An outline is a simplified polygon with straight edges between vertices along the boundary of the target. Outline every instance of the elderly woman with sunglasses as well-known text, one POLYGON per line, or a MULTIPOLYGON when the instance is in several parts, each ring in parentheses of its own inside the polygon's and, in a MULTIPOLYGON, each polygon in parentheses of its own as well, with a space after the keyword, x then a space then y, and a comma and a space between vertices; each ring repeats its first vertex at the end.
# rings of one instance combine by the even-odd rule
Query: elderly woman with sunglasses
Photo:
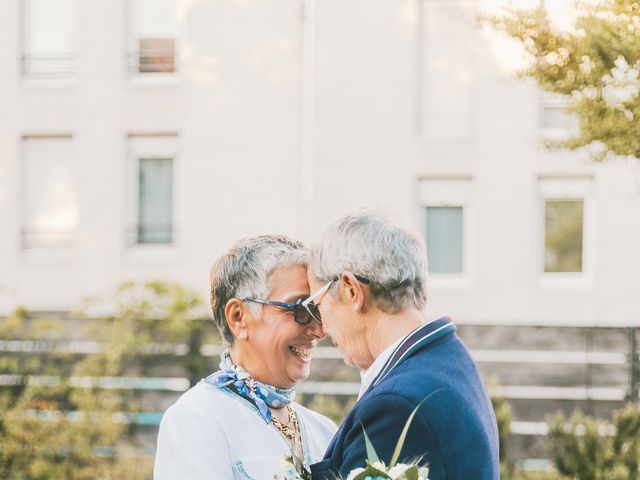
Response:
POLYGON ((228 349, 221 356, 220 369, 183 394, 165 413, 160 426, 154 472, 155 480, 174 479, 273 479, 287 453, 293 453, 307 466, 321 459, 337 427, 330 420, 293 402, 296 385, 308 377, 310 362, 317 343, 325 337, 312 302, 303 302, 309 295, 306 266, 307 252, 302 244, 283 236, 260 236, 240 240, 214 264, 211 274, 211 302, 214 320, 228 349))

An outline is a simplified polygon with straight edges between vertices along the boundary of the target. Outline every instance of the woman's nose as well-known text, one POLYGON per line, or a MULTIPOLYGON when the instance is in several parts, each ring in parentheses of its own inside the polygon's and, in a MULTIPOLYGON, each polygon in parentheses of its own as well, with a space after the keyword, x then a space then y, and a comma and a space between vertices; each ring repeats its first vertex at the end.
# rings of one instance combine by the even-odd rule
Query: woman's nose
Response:
POLYGON ((307 333, 311 335, 320 340, 324 339, 327 335, 324 332, 322 328, 322 324, 318 321, 312 320, 310 324, 307 327, 307 333))

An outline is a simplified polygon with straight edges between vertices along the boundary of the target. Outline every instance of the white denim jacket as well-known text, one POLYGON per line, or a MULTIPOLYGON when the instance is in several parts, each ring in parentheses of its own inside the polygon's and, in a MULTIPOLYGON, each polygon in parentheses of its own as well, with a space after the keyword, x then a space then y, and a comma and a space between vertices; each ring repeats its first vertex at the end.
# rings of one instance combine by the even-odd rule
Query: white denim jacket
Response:
MULTIPOLYGON (((290 449, 288 442, 273 426, 265 423, 251 403, 226 389, 221 389, 201 381, 178 399, 166 412, 162 419, 159 431, 154 471, 154 480, 272 480, 275 473, 280 472, 280 464, 290 449)), ((321 460, 327 447, 337 428, 331 420, 294 402, 292 405, 298 417, 301 429, 306 463, 310 464, 321 460)))

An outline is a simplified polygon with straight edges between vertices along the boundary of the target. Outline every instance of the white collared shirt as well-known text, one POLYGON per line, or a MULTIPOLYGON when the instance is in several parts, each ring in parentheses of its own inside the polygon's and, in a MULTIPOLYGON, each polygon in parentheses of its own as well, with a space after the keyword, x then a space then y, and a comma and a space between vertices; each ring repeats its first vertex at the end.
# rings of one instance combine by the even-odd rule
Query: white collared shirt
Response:
POLYGON ((395 342, 388 347, 378 356, 367 370, 361 372, 361 386, 358 398, 359 400, 369 387, 375 378, 382 369, 397 347, 406 337, 406 335, 395 342))

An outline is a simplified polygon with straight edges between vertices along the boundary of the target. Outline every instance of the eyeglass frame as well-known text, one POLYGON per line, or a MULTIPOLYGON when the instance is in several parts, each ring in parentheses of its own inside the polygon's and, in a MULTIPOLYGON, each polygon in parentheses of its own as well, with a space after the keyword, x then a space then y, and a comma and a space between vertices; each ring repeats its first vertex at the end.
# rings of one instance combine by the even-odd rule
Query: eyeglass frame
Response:
MULTIPOLYGON (((319 311, 317 308, 319 304, 315 304, 314 300, 326 292, 334 282, 336 282, 340 279, 340 275, 336 277, 305 299, 300 298, 294 303, 285 302, 261 299, 252 297, 245 297, 240 300, 250 302, 266 305, 276 306, 293 312, 294 316, 294 321, 301 326, 307 326, 311 324, 314 319, 316 321, 322 325, 322 321, 320 317, 313 313, 311 305, 315 307, 319 315, 319 311), (297 320, 297 312, 301 307, 304 308, 309 315, 311 319, 308 323, 303 323, 297 320)), ((360 282, 366 285, 370 284, 370 280, 362 276, 354 274, 354 277, 360 282)))
POLYGON ((299 299, 294 303, 283 302, 279 301, 267 300, 251 297, 246 297, 241 299, 244 303, 244 301, 256 303, 264 305, 269 305, 274 306, 288 310, 293 312, 294 316, 294 321, 298 324, 302 326, 307 326, 311 324, 313 320, 322 323, 315 315, 313 315, 307 306, 303 306, 304 299, 302 298, 299 299), (305 309, 309 315, 310 319, 308 323, 303 323, 297 320, 297 312, 301 307, 305 309))
MULTIPOLYGON (((332 284, 340 280, 341 276, 337 276, 331 280, 321 287, 299 304, 305 308, 312 318, 322 324, 321 318, 315 316, 315 315, 311 310, 309 306, 311 305, 315 306, 319 315, 319 310, 316 308, 321 304, 317 303, 318 304, 314 303, 314 300, 321 296, 330 288, 332 284)), ((368 285, 371 283, 370 280, 360 275, 353 274, 356 279, 363 284, 368 285)))

